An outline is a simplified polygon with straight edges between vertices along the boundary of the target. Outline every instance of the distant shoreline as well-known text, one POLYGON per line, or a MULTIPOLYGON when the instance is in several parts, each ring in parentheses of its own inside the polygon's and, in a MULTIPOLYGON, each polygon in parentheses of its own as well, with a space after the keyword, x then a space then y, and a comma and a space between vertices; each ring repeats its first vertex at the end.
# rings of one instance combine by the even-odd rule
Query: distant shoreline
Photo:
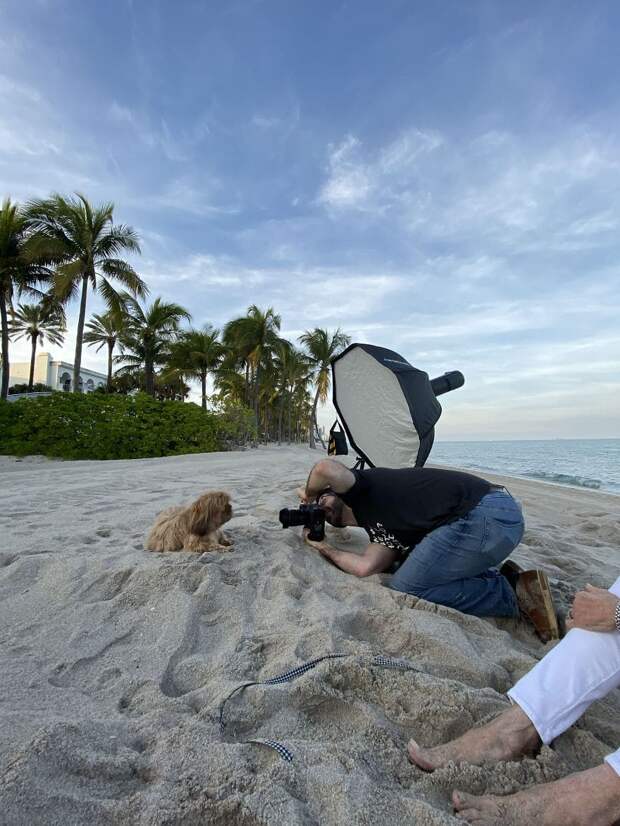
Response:
POLYGON ((483 476, 488 475, 500 476, 509 479, 513 479, 529 483, 538 483, 547 486, 556 487, 562 490, 572 490, 587 493, 603 494, 616 497, 620 497, 620 493, 604 487, 594 487, 544 479, 533 476, 527 476, 516 474, 510 474, 496 469, 476 467, 457 467, 452 465, 436 462, 429 462, 428 466, 443 468, 451 468, 458 469, 464 472, 479 474, 483 476))

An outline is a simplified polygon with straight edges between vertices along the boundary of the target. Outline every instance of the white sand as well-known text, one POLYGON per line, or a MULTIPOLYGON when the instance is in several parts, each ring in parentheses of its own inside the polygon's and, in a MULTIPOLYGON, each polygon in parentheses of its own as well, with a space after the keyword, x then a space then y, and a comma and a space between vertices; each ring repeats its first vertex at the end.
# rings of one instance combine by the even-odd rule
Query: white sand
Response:
MULTIPOLYGON (((277 521, 278 508, 296 503, 293 491, 320 455, 301 448, 269 448, 254 451, 117 462, 56 462, 0 458, 0 822, 6 826, 129 824, 174 826, 252 824, 455 824, 448 797, 452 788, 504 793, 595 765, 620 743, 620 696, 617 692, 591 709, 580 723, 534 759, 488 769, 452 765, 429 776, 408 764, 404 747, 411 734, 427 746, 457 735, 506 707, 504 692, 546 652, 529 630, 510 621, 482 620, 389 591, 377 576, 361 581, 336 570, 300 542, 297 530, 282 531, 277 521), (230 554, 151 554, 142 550, 143 537, 159 509, 185 501, 209 487, 230 490, 238 514, 229 526, 237 546, 230 554), (218 704, 238 683, 271 677, 306 660, 337 650, 359 656, 322 664, 290 685, 250 688, 227 703, 225 736, 218 727, 218 704), (406 657, 424 673, 401 672, 368 666, 371 654, 406 657), (241 742, 253 737, 276 738, 295 753, 289 764, 268 748, 241 742)), ((508 486, 524 503, 528 531, 514 558, 546 569, 558 581, 557 594, 563 605, 585 581, 608 586, 620 568, 620 497, 512 479, 508 486)), ((362 545, 361 531, 354 531, 352 546, 362 545)))

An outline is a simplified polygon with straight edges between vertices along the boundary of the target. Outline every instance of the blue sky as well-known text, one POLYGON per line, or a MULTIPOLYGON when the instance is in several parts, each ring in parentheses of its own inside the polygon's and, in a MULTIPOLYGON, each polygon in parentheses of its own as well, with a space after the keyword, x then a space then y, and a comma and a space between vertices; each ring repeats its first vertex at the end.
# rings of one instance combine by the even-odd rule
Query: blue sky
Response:
MULTIPOLYGON (((281 313, 283 334, 291 338, 314 326, 341 327, 355 339, 390 347, 432 375, 460 368, 467 386, 445 398, 438 439, 590 437, 620 437, 620 157, 617 37, 620 7, 616 2, 370 2, 243 0, 216 2, 112 0, 0 0, 0 193, 21 200, 54 192, 83 191, 93 201, 114 200, 116 220, 133 225, 142 237, 143 255, 134 263, 152 292, 188 306, 197 326, 207 321, 219 327, 254 303, 281 313)), ((85 365, 103 366, 101 357, 86 349, 85 365)), ((75 340, 69 335, 63 355, 70 358, 75 340)), ((16 343, 14 360, 28 352, 16 343)), ((88 310, 102 309, 93 298, 88 310)))

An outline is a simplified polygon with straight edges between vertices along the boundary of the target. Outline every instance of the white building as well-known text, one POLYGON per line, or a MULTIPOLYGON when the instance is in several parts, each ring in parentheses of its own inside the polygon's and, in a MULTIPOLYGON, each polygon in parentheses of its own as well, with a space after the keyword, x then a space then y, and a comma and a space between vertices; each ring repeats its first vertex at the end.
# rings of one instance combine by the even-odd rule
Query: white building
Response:
MULTIPOLYGON (((46 352, 40 352, 35 358, 34 383, 42 383, 49 386, 54 390, 61 390, 68 391, 72 390, 74 365, 66 362, 53 360, 50 354, 46 352)), ((91 392, 98 387, 106 387, 108 378, 105 374, 88 369, 82 366, 80 370, 80 389, 84 392, 91 392)), ((28 383, 30 370, 30 362, 20 362, 16 363, 10 362, 9 386, 28 383)))

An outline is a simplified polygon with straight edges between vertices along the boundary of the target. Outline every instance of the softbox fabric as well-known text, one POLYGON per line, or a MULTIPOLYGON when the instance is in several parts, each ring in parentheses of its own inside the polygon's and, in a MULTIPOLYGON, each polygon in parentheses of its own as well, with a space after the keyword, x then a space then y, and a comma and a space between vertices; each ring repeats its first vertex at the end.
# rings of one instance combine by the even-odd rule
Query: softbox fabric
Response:
POLYGON ((371 466, 392 468, 422 466, 430 453, 434 437, 434 426, 441 414, 441 407, 435 396, 427 373, 415 368, 396 352, 376 346, 356 343, 351 345, 332 361, 333 387, 333 401, 350 443, 364 461, 371 466))

